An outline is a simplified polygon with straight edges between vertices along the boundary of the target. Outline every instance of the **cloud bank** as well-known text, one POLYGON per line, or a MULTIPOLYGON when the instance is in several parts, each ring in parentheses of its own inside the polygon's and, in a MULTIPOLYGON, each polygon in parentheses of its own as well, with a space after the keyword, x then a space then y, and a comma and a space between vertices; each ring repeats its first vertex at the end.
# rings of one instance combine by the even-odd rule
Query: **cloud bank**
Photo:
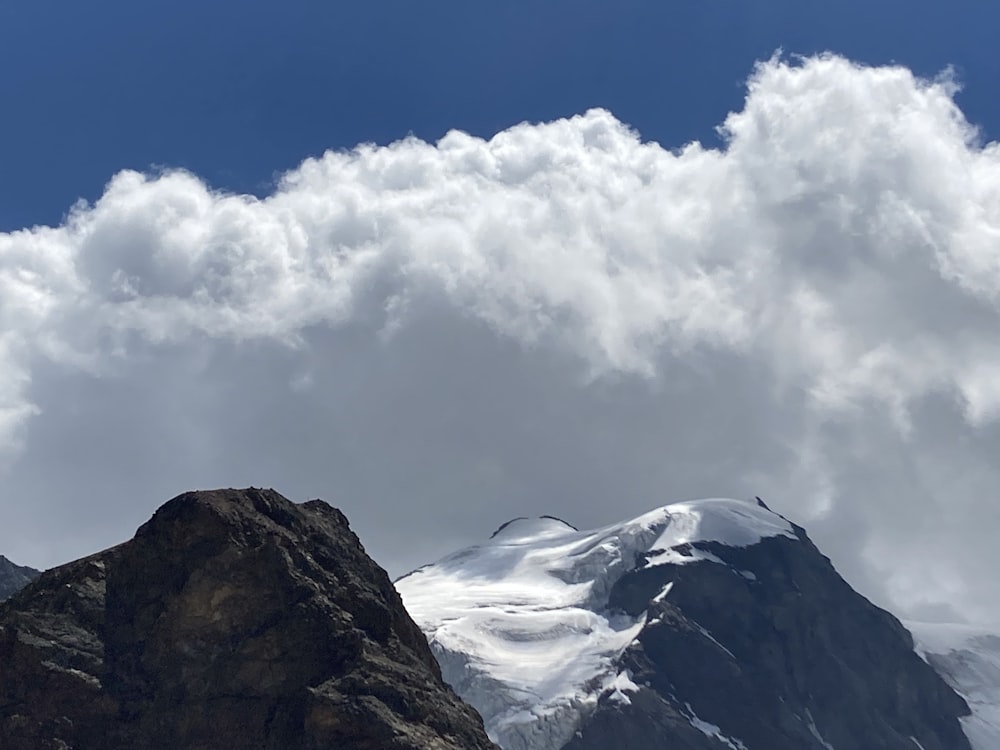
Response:
POLYGON ((862 67, 835 56, 761 62, 748 80, 746 104, 720 125, 725 147, 665 149, 600 109, 556 122, 518 125, 485 140, 453 131, 434 144, 411 138, 385 147, 366 145, 304 161, 264 199, 218 192, 189 172, 118 173, 95 205, 76 204, 59 227, 33 227, 0 236, 0 484, 6 504, 0 551, 21 562, 49 565, 122 538, 172 492, 219 484, 267 484, 303 499, 319 494, 344 508, 374 556, 396 573, 482 536, 511 515, 551 512, 581 525, 608 523, 665 502, 695 496, 758 494, 805 526, 854 585, 906 616, 1000 621, 998 590, 1000 506, 1000 159, 1000 144, 982 142, 955 103, 952 79, 920 80, 903 67, 862 67))

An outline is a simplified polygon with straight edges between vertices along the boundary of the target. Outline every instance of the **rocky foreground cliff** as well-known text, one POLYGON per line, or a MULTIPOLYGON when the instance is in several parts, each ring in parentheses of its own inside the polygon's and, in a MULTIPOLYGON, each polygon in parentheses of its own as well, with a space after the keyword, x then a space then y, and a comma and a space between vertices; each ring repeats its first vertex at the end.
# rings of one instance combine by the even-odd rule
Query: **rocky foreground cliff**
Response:
POLYGON ((0 605, 0 746, 6 750, 218 750, 236 748, 287 750, 485 750, 493 747, 476 712, 460 701, 445 683, 423 636, 407 614, 386 574, 368 557, 341 512, 318 500, 296 506, 272 490, 251 489, 187 493, 169 501, 126 544, 51 570, 0 605))
POLYGON ((485 543, 462 550, 396 581, 408 608, 425 631, 450 683, 483 714, 489 733, 506 750, 835 750, 969 750, 960 722, 970 708, 914 650, 913 638, 897 619, 854 592, 801 529, 757 502, 718 499, 668 505, 638 518, 591 531, 580 531, 555 518, 519 519, 503 526, 485 543))

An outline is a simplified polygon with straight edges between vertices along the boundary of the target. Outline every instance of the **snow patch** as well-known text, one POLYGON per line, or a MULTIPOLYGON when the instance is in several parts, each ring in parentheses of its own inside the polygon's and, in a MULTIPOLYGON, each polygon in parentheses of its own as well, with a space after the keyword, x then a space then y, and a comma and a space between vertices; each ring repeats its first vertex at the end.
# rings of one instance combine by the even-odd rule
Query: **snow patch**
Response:
POLYGON ((699 561, 706 561, 721 564, 726 564, 715 555, 707 551, 685 545, 680 548, 670 548, 664 549, 657 547, 651 550, 647 558, 645 567, 651 567, 668 564, 681 565, 699 561))
POLYGON ((714 499, 674 504, 660 510, 669 512, 671 520, 652 547, 656 549, 669 549, 698 542, 714 542, 733 547, 746 547, 757 543, 766 537, 783 536, 796 538, 792 525, 783 518, 753 503, 735 500, 714 499))
POLYGON ((658 594, 652 599, 652 603, 658 603, 663 601, 667 596, 671 590, 673 586, 673 582, 671 581, 666 584, 659 594, 658 594))
POLYGON ((747 746, 740 740, 724 735, 719 727, 703 720, 698 717, 693 710, 690 704, 685 704, 686 711, 686 715, 691 725, 704 734, 721 742, 732 750, 748 750, 747 746))
POLYGON ((835 750, 835 748, 828 742, 825 739, 820 733, 816 725, 813 716, 807 707, 806 711, 807 725, 810 732, 817 741, 827 750, 835 750))
POLYGON ((627 670, 617 675, 605 685, 602 694, 607 696, 610 701, 626 705, 631 705, 631 701, 627 694, 638 692, 639 686, 632 681, 630 672, 627 670))
POLYGON ((728 655, 731 659, 736 660, 736 658, 730 650, 721 643, 706 629, 698 623, 694 623, 700 634, 704 637, 709 640, 728 655))

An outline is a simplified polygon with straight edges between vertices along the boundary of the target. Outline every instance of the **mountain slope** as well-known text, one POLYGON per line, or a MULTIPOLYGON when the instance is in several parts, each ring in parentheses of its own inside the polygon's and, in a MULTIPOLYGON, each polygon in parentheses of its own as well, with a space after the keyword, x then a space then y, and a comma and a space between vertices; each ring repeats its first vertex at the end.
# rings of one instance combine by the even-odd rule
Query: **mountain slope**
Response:
POLYGON ((36 578, 41 572, 29 567, 16 565, 5 557, 0 554, 0 601, 12 595, 36 578))
POLYGON ((969 708, 914 651, 909 634, 897 620, 852 591, 801 530, 760 503, 715 499, 668 506, 623 523, 583 533, 556 519, 518 520, 504 526, 487 543, 458 552, 395 582, 408 609, 426 633, 447 681, 481 712, 492 737, 506 750, 582 750, 668 747, 692 750, 866 750, 877 747, 905 750, 963 750, 969 746, 957 721, 969 708))
POLYGON ((0 746, 7 750, 70 748, 78 750, 270 748, 283 750, 346 747, 362 750, 486 750, 491 747, 478 716, 445 686, 424 638, 406 613, 386 574, 367 556, 342 513, 318 500, 297 506, 271 490, 251 489, 188 493, 168 502, 125 544, 47 572, 0 606, 0 746))
POLYGON ((973 714, 962 719, 963 728, 975 750, 995 750, 1000 747, 1000 636, 997 632, 972 626, 907 622, 906 626, 913 633, 918 651, 969 704, 973 714))

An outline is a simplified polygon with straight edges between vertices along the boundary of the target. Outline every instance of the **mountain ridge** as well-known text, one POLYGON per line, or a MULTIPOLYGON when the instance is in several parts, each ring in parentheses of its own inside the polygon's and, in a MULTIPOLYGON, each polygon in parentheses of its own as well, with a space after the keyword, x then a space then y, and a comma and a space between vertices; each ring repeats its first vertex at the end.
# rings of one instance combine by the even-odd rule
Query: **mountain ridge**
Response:
POLYGON ((960 720, 974 750, 993 750, 1000 747, 1000 625, 990 628, 961 624, 906 621, 905 625, 913 635, 917 651, 969 705, 972 713, 960 720))
MULTIPOLYGON (((208 736, 257 730, 252 746, 318 748, 334 730, 351 748, 492 748, 478 717, 443 686, 441 676, 486 717, 491 737, 508 750, 644 750, 667 745, 678 750, 865 750, 873 743, 894 750, 995 750, 1000 740, 1000 635, 978 627, 901 622, 852 591, 800 527, 769 509, 764 502, 715 499, 668 505, 624 522, 587 532, 553 516, 511 519, 485 541, 422 567, 395 581, 414 617, 408 616, 387 578, 369 559, 341 513, 318 500, 294 505, 273 491, 252 489, 186 493, 165 504, 128 542, 43 573, 0 559, 18 574, 19 594, 0 605, 0 746, 14 750, 68 746, 84 750, 120 750, 135 745, 216 750, 208 736), (205 697, 233 678, 233 668, 208 673, 191 664, 168 680, 149 672, 150 664, 185 660, 175 652, 180 643, 212 655, 212 618, 228 619, 228 642, 262 613, 271 633, 284 616, 257 596, 232 609, 249 575, 278 597, 288 597, 272 577, 290 575, 293 609, 325 587, 332 560, 316 534, 341 546, 365 573, 333 598, 311 640, 286 634, 281 659, 300 672, 335 633, 349 632, 383 655, 312 691, 314 737, 290 738, 305 711, 268 708, 266 728, 232 707, 206 725, 204 717, 172 722, 155 712, 192 713, 185 692, 205 697), (134 622, 108 628, 108 611, 127 612, 134 622), (426 584, 441 575, 454 577, 444 589, 426 584), (150 624, 173 617, 168 634, 150 624), (194 607, 194 627, 179 614, 194 607), (481 650, 485 637, 492 638, 493 653, 481 650), (416 679, 417 692, 397 689, 416 679), (304 582, 313 592, 300 599, 304 582)), ((273 657, 243 653, 241 670, 273 675, 273 657)), ((259 704, 275 697, 243 695, 259 704)))
POLYGON ((16 564, 4 556, 0 554, 0 601, 7 598, 39 576, 42 572, 33 568, 16 564))
POLYGON ((447 681, 484 716, 491 737, 507 750, 592 750, 612 746, 625 750, 664 746, 693 750, 865 749, 875 746, 905 750, 964 750, 970 747, 957 719, 969 712, 967 704, 914 652, 912 639, 900 622, 850 589, 800 527, 771 512, 762 501, 711 499, 665 506, 635 519, 591 531, 561 533, 550 524, 539 525, 540 534, 490 541, 454 553, 395 581, 408 609, 426 633, 447 681))

